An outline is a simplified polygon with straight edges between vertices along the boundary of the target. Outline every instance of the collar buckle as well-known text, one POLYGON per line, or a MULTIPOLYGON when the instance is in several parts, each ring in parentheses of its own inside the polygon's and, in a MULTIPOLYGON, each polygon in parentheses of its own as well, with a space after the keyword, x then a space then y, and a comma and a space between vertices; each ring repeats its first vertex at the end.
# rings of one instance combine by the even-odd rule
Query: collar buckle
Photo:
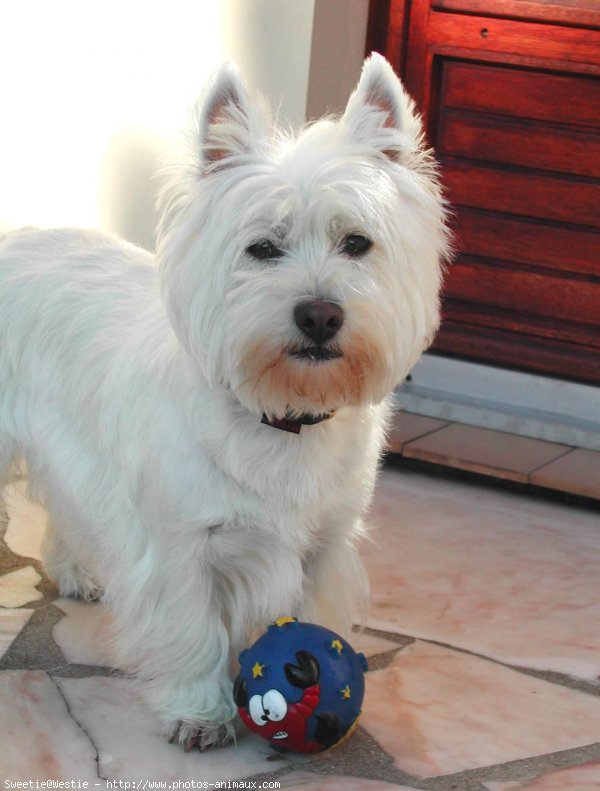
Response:
POLYGON ((260 422, 274 428, 295 434, 299 434, 303 425, 315 425, 331 418, 335 415, 335 411, 316 416, 308 415, 302 415, 297 418, 277 418, 269 419, 264 413, 260 422))

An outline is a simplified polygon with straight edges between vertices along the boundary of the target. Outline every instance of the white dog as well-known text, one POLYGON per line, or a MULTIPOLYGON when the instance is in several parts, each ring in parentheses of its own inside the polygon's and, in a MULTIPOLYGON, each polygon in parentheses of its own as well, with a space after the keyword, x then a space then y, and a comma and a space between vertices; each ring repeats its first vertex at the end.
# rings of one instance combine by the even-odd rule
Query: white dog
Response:
POLYGON ((102 597, 115 616, 120 660, 139 673, 171 737, 187 748, 219 746, 232 738, 231 658, 276 616, 293 614, 346 633, 368 588, 356 545, 363 532, 362 517, 370 502, 389 409, 386 397, 411 368, 438 328, 441 267, 449 245, 432 155, 423 150, 419 119, 387 61, 372 55, 341 119, 315 122, 296 137, 272 130, 263 106, 251 101, 234 66, 223 66, 210 84, 196 114, 189 161, 173 176, 164 195, 157 256, 100 233, 77 230, 13 232, 0 241, 0 467, 5 471, 16 457, 28 461, 31 495, 47 505, 51 521, 44 547, 44 564, 63 595, 102 597))

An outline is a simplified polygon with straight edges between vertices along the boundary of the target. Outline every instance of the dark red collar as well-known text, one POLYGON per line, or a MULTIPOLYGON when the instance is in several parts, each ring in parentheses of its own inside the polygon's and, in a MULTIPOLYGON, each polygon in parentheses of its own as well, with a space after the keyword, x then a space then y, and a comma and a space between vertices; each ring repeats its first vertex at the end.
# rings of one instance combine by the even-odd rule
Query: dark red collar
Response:
POLYGON ((261 422, 262 423, 278 429, 295 434, 299 434, 303 425, 314 425, 327 420, 334 416, 335 412, 332 412, 315 416, 306 414, 295 418, 287 418, 279 419, 277 418, 269 419, 264 413, 261 422))

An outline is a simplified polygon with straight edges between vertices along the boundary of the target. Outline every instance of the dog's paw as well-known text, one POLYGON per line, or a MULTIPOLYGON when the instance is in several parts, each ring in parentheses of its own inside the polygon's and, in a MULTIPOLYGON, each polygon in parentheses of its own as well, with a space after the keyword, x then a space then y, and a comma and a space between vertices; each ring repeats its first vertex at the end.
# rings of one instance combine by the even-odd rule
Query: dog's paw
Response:
POLYGON ((93 603, 97 603, 101 602, 104 596, 104 589, 96 585, 91 585, 89 588, 81 589, 75 594, 75 598, 76 598, 93 603))
POLYGON ((217 725, 209 724, 192 724, 177 720, 168 730, 168 743, 178 743, 187 753, 196 748, 203 752, 225 746, 235 741, 235 731, 232 722, 217 725))
POLYGON ((96 603, 101 601, 104 595, 104 591, 101 585, 98 584, 90 573, 82 567, 73 563, 69 569, 62 569, 59 577, 57 583, 61 596, 72 598, 84 601, 96 603))

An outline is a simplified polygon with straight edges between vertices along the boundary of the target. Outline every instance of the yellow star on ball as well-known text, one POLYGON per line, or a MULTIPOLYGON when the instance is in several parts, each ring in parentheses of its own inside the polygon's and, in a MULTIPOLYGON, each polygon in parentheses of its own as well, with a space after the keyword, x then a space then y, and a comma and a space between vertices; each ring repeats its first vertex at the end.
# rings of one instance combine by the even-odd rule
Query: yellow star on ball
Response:
POLYGON ((262 677, 265 667, 266 666, 261 664, 257 661, 252 668, 253 679, 256 679, 258 677, 262 677))
POLYGON ((285 617, 280 617, 276 619, 274 623, 275 623, 276 626, 281 627, 286 624, 296 622, 297 619, 292 617, 287 617, 283 616, 285 617))
POLYGON ((340 640, 338 639, 334 639, 331 643, 331 647, 338 651, 340 655, 343 649, 343 646, 340 640))
POLYGON ((351 695, 351 691, 348 685, 347 684, 345 688, 341 690, 341 694, 343 699, 350 699, 351 695))

